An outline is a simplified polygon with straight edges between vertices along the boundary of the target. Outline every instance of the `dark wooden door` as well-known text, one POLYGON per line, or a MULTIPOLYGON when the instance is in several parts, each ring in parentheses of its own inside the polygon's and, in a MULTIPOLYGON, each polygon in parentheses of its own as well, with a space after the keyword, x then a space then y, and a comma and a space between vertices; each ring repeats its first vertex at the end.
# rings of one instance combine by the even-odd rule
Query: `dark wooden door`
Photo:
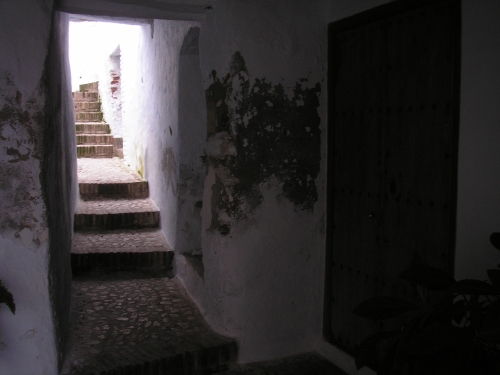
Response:
POLYGON ((325 313, 325 334, 330 341, 350 352, 369 334, 387 327, 357 317, 351 312, 358 303, 377 295, 389 295, 412 299, 414 291, 398 278, 416 252, 428 264, 453 271, 454 252, 460 49, 460 1, 421 2, 397 2, 330 25, 329 88, 329 227, 325 313))

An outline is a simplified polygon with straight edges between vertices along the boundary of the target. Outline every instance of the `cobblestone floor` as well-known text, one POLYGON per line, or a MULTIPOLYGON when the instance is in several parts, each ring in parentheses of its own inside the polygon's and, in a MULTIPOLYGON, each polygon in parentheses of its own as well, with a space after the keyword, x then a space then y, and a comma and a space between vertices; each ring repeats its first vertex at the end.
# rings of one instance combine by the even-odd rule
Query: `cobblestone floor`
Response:
POLYGON ((75 232, 72 241, 72 253, 79 253, 98 252, 102 253, 121 252, 139 252, 162 251, 172 251, 168 245, 162 232, 158 229, 143 229, 139 230, 124 230, 102 231, 75 232))
POLYGON ((140 212, 155 212, 159 211, 155 204, 148 198, 143 199, 109 199, 94 201, 80 201, 76 210, 75 214, 93 214, 97 215, 108 214, 129 213, 140 212))
POLYGON ((102 371, 156 360, 160 358, 171 357, 184 353, 197 353, 207 348, 224 347, 235 344, 230 340, 215 334, 204 321, 201 315, 188 297, 177 279, 161 278, 145 278, 137 274, 121 274, 99 279, 73 279, 72 330, 69 354, 61 375, 74 375, 100 373, 102 371))
POLYGON ((80 183, 121 183, 138 182, 143 181, 139 175, 123 163, 122 159, 114 157, 114 158, 101 159, 81 158, 77 159, 78 173, 78 179, 80 183))

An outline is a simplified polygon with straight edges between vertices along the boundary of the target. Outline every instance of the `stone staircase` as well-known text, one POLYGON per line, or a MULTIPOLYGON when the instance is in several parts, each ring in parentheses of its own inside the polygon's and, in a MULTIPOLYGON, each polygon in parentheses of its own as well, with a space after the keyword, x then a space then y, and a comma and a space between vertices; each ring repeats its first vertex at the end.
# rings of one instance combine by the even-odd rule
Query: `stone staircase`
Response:
POLYGON ((113 157, 115 153, 114 150, 114 140, 110 130, 109 124, 103 122, 103 113, 101 110, 101 104, 99 99, 98 86, 98 82, 88 84, 80 85, 80 91, 72 93, 74 105, 75 119, 77 138, 77 157, 100 158, 113 157))
POLYGON ((108 124, 103 123, 96 83, 82 86, 79 92, 73 93, 78 144, 78 177, 81 200, 75 212, 71 260, 73 276, 72 295, 71 337, 62 374, 67 375, 163 374, 168 375, 195 374, 208 374, 225 370, 236 359, 237 349, 235 341, 215 334, 205 322, 179 282, 172 273, 173 253, 160 229, 160 212, 149 197, 148 183, 114 156, 113 141, 108 124))

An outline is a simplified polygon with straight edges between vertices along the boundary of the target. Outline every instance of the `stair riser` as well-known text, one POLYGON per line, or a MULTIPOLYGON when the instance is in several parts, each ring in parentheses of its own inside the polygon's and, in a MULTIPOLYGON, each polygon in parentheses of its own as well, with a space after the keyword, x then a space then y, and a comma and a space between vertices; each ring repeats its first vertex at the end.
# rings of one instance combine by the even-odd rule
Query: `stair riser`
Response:
POLYGON ((92 183, 79 183, 80 195, 83 200, 98 200, 104 198, 111 198, 115 199, 122 198, 145 198, 149 197, 148 181, 140 181, 142 182, 124 183, 110 183, 106 184, 92 183))
POLYGON ((77 145, 77 157, 82 158, 88 157, 89 158, 113 158, 114 154, 113 146, 109 145, 77 145))
POLYGON ((74 104, 74 108, 75 112, 100 112, 101 108, 101 103, 97 102, 75 102, 74 104))
POLYGON ((75 214, 75 219, 74 228, 76 231, 126 229, 153 228, 159 227, 160 217, 158 210, 154 212, 141 212, 129 213, 107 214, 75 214))
POLYGON ((110 124, 76 124, 76 133, 79 134, 83 133, 86 134, 110 134, 111 132, 109 125, 110 124))
POLYGON ((99 122, 103 120, 103 116, 102 112, 83 112, 79 113, 75 113, 75 121, 86 122, 99 122))
POLYGON ((72 93, 73 99, 73 101, 77 102, 80 101, 89 101, 87 102, 93 101, 97 102, 99 98, 98 97, 98 93, 96 92, 74 92, 72 93))
POLYGON ((93 82, 91 83, 83 84, 79 85, 79 91, 81 92, 90 91, 97 92, 98 90, 98 82, 93 82))
POLYGON ((172 269, 173 251, 167 252, 133 253, 99 253, 77 254, 71 254, 71 261, 73 274, 80 275, 87 273, 115 271, 151 271, 155 273, 168 271, 172 269))
POLYGON ((90 135, 86 134, 78 134, 77 137, 77 144, 80 145, 114 145, 113 136, 109 135, 93 135, 95 134, 90 135))
MULTIPOLYGON (((99 375, 141 375, 145 374, 150 375, 176 375, 209 374, 220 371, 222 369, 227 369, 227 365, 236 361, 237 357, 237 346, 235 342, 226 344, 207 348, 194 352, 190 352, 180 355, 153 360, 139 365, 132 365, 99 372, 99 375)), ((148 349, 154 351, 153 347, 148 349)))

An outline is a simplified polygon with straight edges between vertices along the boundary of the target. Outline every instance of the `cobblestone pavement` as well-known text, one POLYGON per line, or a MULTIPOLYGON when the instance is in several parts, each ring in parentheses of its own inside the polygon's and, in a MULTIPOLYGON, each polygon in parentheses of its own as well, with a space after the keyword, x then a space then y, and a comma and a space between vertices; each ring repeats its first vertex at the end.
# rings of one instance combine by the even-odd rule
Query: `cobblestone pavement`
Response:
POLYGON ((78 181, 81 183, 126 183, 143 181, 141 177, 124 163, 120 158, 113 158, 101 159, 81 158, 77 159, 78 173, 78 181))
POLYGON ((137 274, 121 274, 113 276, 108 276, 99 280, 91 279, 73 279, 72 322, 70 348, 62 375, 77 375, 102 373, 106 370, 117 369, 147 362, 157 361, 162 358, 179 356, 188 353, 191 361, 202 358, 202 354, 196 355, 207 349, 220 348, 227 351, 235 350, 235 343, 214 333, 204 321, 197 309, 189 299, 177 279, 161 278, 144 278, 137 274))
POLYGON ((155 204, 148 198, 143 199, 110 199, 94 201, 80 201, 76 210, 75 214, 91 214, 95 215, 127 213, 142 212, 155 212, 159 211, 155 204))
POLYGON ((72 253, 79 253, 98 252, 102 253, 121 252, 139 252, 162 251, 172 251, 168 245, 162 232, 158 229, 142 229, 140 230, 126 230, 75 232, 72 242, 72 253))
POLYGON ((347 375, 347 374, 320 356, 314 353, 308 353, 299 355, 275 360, 242 365, 235 365, 230 370, 214 373, 214 375, 246 375, 250 374, 255 375, 347 375))

